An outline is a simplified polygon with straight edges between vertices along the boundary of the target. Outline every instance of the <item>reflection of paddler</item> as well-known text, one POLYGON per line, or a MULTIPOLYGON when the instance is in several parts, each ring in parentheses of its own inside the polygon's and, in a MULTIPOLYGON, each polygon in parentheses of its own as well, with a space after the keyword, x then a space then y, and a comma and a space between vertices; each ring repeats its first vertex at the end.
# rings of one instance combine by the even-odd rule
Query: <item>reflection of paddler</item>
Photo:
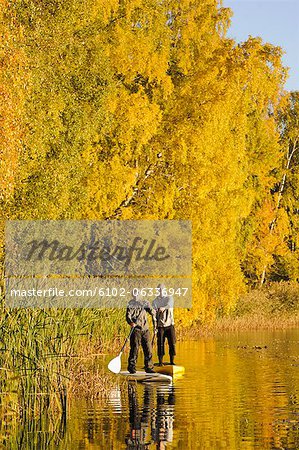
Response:
POLYGON ((152 438, 157 445, 156 448, 160 450, 166 448, 166 444, 173 441, 173 434, 174 412, 175 399, 174 390, 173 386, 169 388, 168 392, 165 392, 165 388, 157 389, 157 403, 156 414, 152 418, 152 438))
POLYGON ((128 387, 129 407, 130 432, 130 436, 126 438, 127 450, 144 450, 149 449, 150 442, 146 442, 147 433, 149 429, 150 413, 150 409, 151 391, 149 386, 145 386, 144 391, 143 402, 143 406, 141 412, 139 409, 137 392, 136 391, 136 384, 129 383, 128 387))

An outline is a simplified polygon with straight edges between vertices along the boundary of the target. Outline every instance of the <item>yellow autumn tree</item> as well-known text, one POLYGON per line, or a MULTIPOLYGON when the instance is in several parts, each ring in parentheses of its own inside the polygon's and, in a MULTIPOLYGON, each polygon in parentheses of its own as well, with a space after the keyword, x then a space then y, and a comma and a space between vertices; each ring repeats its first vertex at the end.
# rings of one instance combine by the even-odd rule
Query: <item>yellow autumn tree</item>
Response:
MULTIPOLYGON (((232 11, 221 7, 216 0, 189 0, 160 2, 140 0, 120 1, 87 0, 83 3, 73 0, 22 0, 7 4, 4 29, 11 32, 17 49, 26 64, 25 108, 17 125, 26 132, 19 147, 15 138, 12 145, 19 169, 12 171, 16 174, 14 194, 7 210, 7 217, 26 219, 191 219, 193 226, 193 310, 178 316, 186 324, 199 320, 212 320, 217 313, 228 311, 244 288, 247 280, 258 280, 265 265, 273 263, 273 254, 283 255, 285 251, 286 216, 282 213, 275 233, 269 236, 267 225, 275 213, 275 187, 280 176, 283 153, 280 140, 277 112, 286 74, 281 62, 281 50, 256 38, 251 38, 239 45, 226 37, 232 11), (11 31, 9 24, 12 20, 16 31, 11 31)), ((12 82, 5 67, 6 86, 12 91, 12 82)), ((20 86, 25 67, 18 65, 20 86)))

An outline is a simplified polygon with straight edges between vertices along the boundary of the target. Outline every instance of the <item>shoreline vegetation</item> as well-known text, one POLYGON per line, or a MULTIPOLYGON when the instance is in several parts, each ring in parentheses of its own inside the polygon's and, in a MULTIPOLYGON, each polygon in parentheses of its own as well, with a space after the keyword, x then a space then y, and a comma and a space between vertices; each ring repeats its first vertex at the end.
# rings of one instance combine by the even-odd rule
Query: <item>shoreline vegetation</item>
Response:
POLYGON ((243 295, 237 301, 235 306, 225 313, 219 309, 214 320, 206 324, 199 324, 191 329, 189 328, 179 330, 179 338, 184 339, 188 339, 211 336, 215 336, 221 333, 236 331, 273 330, 278 330, 299 327, 299 287, 297 282, 282 282, 271 284, 258 289, 254 289, 243 295))

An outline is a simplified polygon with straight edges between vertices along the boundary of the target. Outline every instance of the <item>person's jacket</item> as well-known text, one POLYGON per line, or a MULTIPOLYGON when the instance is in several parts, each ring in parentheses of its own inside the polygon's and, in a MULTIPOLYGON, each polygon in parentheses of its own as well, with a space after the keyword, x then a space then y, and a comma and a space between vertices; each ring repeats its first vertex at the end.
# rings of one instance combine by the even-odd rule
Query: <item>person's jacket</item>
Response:
POLYGON ((156 329, 156 313, 149 302, 145 300, 137 300, 133 298, 133 299, 129 301, 126 312, 126 320, 128 324, 135 323, 137 327, 143 331, 149 330, 149 327, 147 317, 148 312, 152 317, 153 325, 156 329))
POLYGON ((153 308, 154 308, 156 312, 156 316, 157 324, 158 328, 163 327, 168 327, 172 325, 174 325, 174 319, 173 306, 174 304, 173 297, 162 297, 160 296, 155 299, 153 303, 153 308))

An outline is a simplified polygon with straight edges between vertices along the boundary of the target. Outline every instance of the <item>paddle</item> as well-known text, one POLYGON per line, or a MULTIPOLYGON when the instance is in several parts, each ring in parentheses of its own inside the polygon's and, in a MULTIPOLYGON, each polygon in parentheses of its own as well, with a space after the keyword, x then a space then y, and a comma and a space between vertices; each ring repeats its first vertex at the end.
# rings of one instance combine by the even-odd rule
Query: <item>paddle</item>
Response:
POLYGON ((121 368, 121 357, 124 349, 128 341, 129 340, 134 329, 134 327, 132 327, 129 334, 126 339, 120 351, 119 355, 110 361, 108 365, 108 369, 112 372, 116 374, 117 374, 120 372, 121 368))

